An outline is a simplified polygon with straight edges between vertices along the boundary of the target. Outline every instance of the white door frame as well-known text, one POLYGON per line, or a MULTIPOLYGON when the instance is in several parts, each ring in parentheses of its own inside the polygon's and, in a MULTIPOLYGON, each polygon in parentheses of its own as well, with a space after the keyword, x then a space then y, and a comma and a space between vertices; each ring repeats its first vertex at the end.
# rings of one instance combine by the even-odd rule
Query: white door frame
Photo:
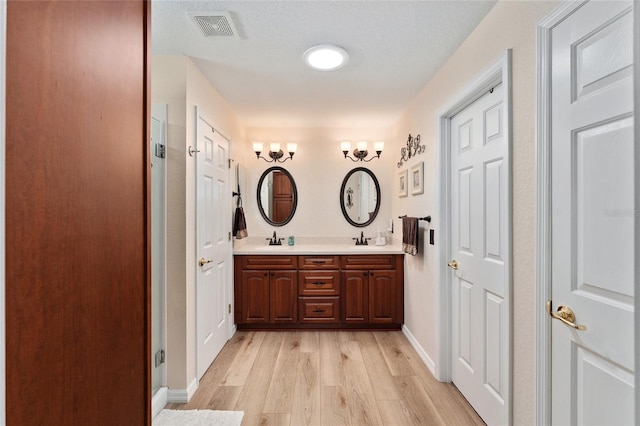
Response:
POLYGON ((436 145, 436 202, 435 211, 439 214, 441 238, 435 257, 435 282, 437 283, 438 319, 440 325, 438 329, 438 362, 435 369, 435 376, 439 381, 450 382, 452 375, 452 345, 451 336, 452 332, 451 303, 451 278, 447 265, 451 245, 450 236, 451 224, 449 218, 451 207, 450 193, 451 189, 450 178, 450 122, 451 118, 499 83, 503 84, 503 104, 508 117, 505 123, 506 147, 504 162, 507 172, 507 245, 506 250, 507 256, 504 263, 506 284, 505 299, 507 306, 507 317, 509 341, 508 357, 509 367, 505 404, 509 411, 508 418, 510 424, 512 417, 511 391, 512 387, 512 235, 512 202, 511 142, 512 138, 511 109, 511 50, 509 49, 492 64, 468 84, 436 114, 438 141, 436 145))
MULTIPOLYGON (((536 256, 536 288, 535 311, 536 341, 535 345, 536 375, 535 424, 551 424, 551 320, 546 311, 545 302, 551 298, 551 127, 551 34, 553 29, 588 1, 568 1, 559 6, 537 25, 537 52, 536 56, 537 76, 537 145, 536 256)), ((640 64, 640 30, 637 24, 640 20, 640 6, 634 1, 634 37, 635 89, 635 110, 640 112, 640 71, 637 65, 640 64)), ((636 146, 640 146, 640 114, 635 113, 635 132, 636 146)), ((635 251, 635 263, 640 266, 640 235, 636 232, 635 251)), ((635 293, 635 306, 639 307, 640 293, 640 274, 636 274, 635 293)), ((640 379, 636 373, 635 395, 636 395, 636 407, 640 407, 640 379)), ((636 176, 640 176, 640 149, 635 149, 636 176)), ((640 185, 635 186, 635 199, 636 211, 640 211, 640 185)), ((636 354, 640 353, 639 341, 640 327, 635 327, 635 346, 636 354)), ((635 229, 640 229, 640 215, 636 215, 635 229)), ((635 309, 636 324, 640 324, 640 311, 635 309)), ((636 409, 636 424, 640 424, 640 410, 636 409)), ((640 361, 636 355, 636 372, 640 366, 640 361)))

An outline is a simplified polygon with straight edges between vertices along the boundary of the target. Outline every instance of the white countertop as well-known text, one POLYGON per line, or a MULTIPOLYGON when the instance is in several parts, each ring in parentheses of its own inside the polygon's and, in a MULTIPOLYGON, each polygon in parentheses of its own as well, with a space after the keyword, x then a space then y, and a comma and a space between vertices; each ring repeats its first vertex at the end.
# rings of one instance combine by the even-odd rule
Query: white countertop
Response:
POLYGON ((401 241, 392 238, 389 244, 383 245, 375 245, 374 240, 368 241, 369 245, 356 245, 352 239, 347 237, 296 237, 294 246, 288 246, 286 237, 282 242, 281 246, 269 246, 266 237, 250 237, 242 240, 234 240, 233 255, 298 255, 321 254, 344 255, 365 254, 403 254, 401 241))

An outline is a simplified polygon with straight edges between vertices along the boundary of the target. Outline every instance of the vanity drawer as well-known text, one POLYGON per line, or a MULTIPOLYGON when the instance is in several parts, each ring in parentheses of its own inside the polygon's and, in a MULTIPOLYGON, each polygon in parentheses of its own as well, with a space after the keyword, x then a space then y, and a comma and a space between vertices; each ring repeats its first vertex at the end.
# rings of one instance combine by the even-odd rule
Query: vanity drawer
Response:
POLYGON ((392 269, 396 269, 396 255, 346 255, 342 257, 342 269, 383 269, 387 270, 392 269))
POLYGON ((297 269, 297 256, 266 255, 252 255, 250 256, 241 256, 241 261, 242 269, 250 269, 254 270, 259 269, 267 269, 271 270, 282 269, 297 269))
POLYGON ((340 319, 339 308, 339 297, 327 298, 309 298, 301 297, 299 300, 299 323, 327 323, 331 324, 335 323, 339 323, 340 319))
POLYGON ((320 270, 318 271, 299 271, 299 280, 298 278, 299 292, 299 296, 330 296, 339 294, 340 282, 340 272, 337 270, 333 271, 329 270, 320 270))
POLYGON ((308 256, 299 256, 299 269, 340 269, 340 256, 328 256, 316 255, 308 256))

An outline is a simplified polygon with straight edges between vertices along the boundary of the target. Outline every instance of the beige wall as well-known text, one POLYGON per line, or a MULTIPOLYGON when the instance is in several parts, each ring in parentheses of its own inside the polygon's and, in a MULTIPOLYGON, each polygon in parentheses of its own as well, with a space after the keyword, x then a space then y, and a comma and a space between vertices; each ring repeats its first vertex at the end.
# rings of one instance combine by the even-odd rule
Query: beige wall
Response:
MULTIPOLYGON (((386 229, 390 218, 391 202, 391 183, 390 176, 393 158, 393 153, 385 149, 380 159, 375 159, 368 163, 356 162, 345 159, 340 147, 340 140, 350 140, 354 141, 361 140, 368 140, 371 147, 374 140, 389 141, 389 129, 361 128, 247 128, 247 143, 241 148, 250 155, 244 164, 247 169, 247 193, 243 198, 249 236, 270 236, 275 229, 279 236, 338 236, 355 237, 363 230, 366 236, 375 237, 376 229, 386 229), (298 143, 298 150, 293 159, 279 165, 291 173, 297 186, 299 202, 297 210, 291 222, 281 227, 274 227, 263 220, 257 207, 257 184, 263 172, 275 164, 257 160, 252 150, 252 141, 261 141, 268 147, 269 142, 280 142, 284 145, 288 142, 298 143), (351 225, 344 219, 339 202, 339 195, 342 182, 347 173, 354 168, 366 166, 376 175, 381 187, 381 204, 378 216, 372 224, 363 228, 358 228, 351 225)), ((261 154, 268 158, 267 153, 261 154)))
POLYGON ((154 56, 152 71, 152 102, 168 104, 167 143, 167 350, 167 383, 170 389, 185 390, 196 377, 195 304, 196 249, 195 244, 195 158, 187 154, 188 145, 195 146, 195 106, 201 108, 223 134, 232 140, 240 143, 244 142, 244 129, 227 103, 207 81, 190 59, 182 56, 154 56))
MULTIPOLYGON (((427 146, 427 152, 409 163, 409 167, 417 161, 425 161, 425 192, 424 196, 393 200, 393 214, 406 213, 420 215, 434 213, 435 193, 436 113, 470 82, 508 49, 512 49, 513 112, 512 143, 513 208, 513 311, 516 315, 513 338, 513 382, 514 424, 534 424, 535 359, 533 302, 535 289, 535 165, 536 77, 535 72, 536 24, 559 3, 541 2, 500 1, 419 94, 393 128, 392 135, 397 144, 393 151, 397 152, 408 133, 419 134, 427 146)), ((406 325, 434 362, 439 363, 436 331, 439 326, 435 315, 437 299, 434 264, 435 248, 427 245, 425 256, 406 259, 406 325)), ((433 227, 439 237, 438 218, 434 216, 433 227)))

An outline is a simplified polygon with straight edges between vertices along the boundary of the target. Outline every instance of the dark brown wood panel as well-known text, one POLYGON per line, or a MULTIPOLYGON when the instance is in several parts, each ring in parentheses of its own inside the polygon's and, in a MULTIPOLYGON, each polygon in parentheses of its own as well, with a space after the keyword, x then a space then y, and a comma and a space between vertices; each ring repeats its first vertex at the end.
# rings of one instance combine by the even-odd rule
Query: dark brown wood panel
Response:
POLYGON ((270 288, 269 292, 270 298, 269 308, 270 312, 270 323, 291 323, 295 324, 297 321, 297 271, 283 271, 279 270, 270 272, 270 288))
POLYGON ((265 269, 269 270, 282 269, 297 269, 297 256, 267 255, 249 255, 239 257, 242 263, 242 269, 265 269))
POLYGON ((340 256, 318 255, 303 255, 299 257, 299 268, 302 269, 340 269, 340 256))
POLYGON ((396 265, 396 255, 344 255, 342 258, 342 269, 395 269, 396 265))
POLYGON ((299 271, 299 288, 298 292, 300 296, 330 296, 339 294, 340 284, 340 271, 336 270, 328 270, 310 271, 307 270, 303 271, 299 271))
POLYGON ((242 308, 239 322, 244 323, 269 323, 269 271, 242 271, 240 283, 242 290, 241 294, 242 296, 242 308))
POLYGON ((303 324, 338 324, 340 321, 339 306, 339 297, 321 298, 313 298, 301 297, 299 300, 299 312, 300 318, 299 322, 303 324))
POLYGON ((11 425, 57 425, 68 424, 117 425, 150 424, 150 319, 148 148, 149 97, 149 2, 131 0, 127 1, 7 1, 6 128, 6 422, 11 425))
POLYGON ((368 308, 369 276, 368 278, 369 271, 362 270, 358 271, 342 271, 342 288, 341 301, 342 307, 342 322, 345 324, 364 324, 368 323, 368 308))
POLYGON ((397 318, 396 293, 398 285, 396 283, 396 271, 375 270, 369 272, 369 323, 391 323, 398 322, 397 318))

